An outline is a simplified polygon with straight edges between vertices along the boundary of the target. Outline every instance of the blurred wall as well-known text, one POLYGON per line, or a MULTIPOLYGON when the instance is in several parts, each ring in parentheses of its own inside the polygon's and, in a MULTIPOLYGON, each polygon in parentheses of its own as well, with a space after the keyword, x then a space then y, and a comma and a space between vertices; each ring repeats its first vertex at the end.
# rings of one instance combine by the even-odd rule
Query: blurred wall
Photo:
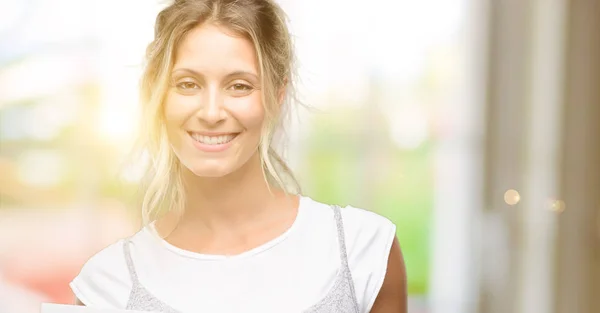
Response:
POLYGON ((564 103, 565 111, 563 118, 565 129, 562 141, 563 149, 560 176, 563 183, 561 188, 569 214, 565 214, 558 222, 557 249, 557 265, 555 271, 556 289, 555 304, 557 313, 578 312, 589 313, 598 311, 600 307, 600 81, 600 3, 596 1, 571 0, 567 2, 569 7, 568 26, 569 39, 566 50, 565 91, 564 103))
POLYGON ((600 70, 599 3, 595 1, 490 1, 490 27, 488 67, 487 128, 484 206, 481 222, 480 287, 479 311, 487 313, 513 312, 568 313, 592 313, 598 310, 599 255, 600 179, 600 70), (496 200, 503 197, 505 204, 496 200))

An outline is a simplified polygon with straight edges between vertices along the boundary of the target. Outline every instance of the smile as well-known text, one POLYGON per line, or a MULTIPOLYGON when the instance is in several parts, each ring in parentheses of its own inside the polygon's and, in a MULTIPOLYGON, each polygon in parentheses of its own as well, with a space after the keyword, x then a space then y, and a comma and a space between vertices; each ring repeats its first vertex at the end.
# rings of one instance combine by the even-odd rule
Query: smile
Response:
POLYGON ((232 141, 240 134, 238 133, 231 133, 209 134, 211 135, 192 132, 188 132, 193 142, 193 145, 198 149, 204 152, 219 152, 227 150, 231 145, 232 141))
POLYGON ((233 140, 238 134, 231 134, 215 136, 208 136, 195 133, 190 133, 191 137, 196 141, 203 144, 210 145, 218 145, 225 144, 233 140))

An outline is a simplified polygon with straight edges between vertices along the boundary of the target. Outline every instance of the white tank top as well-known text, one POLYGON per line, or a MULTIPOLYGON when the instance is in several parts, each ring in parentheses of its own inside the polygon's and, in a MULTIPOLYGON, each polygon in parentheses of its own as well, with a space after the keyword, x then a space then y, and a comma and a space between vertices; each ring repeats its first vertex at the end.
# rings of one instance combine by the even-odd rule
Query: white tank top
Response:
POLYGON ((76 296, 85 304, 92 307, 144 310, 169 313, 207 312, 327 312, 349 308, 347 312, 369 312, 382 285, 386 272, 388 255, 396 231, 395 225, 385 218, 369 211, 352 207, 337 208, 317 202, 307 197, 301 197, 298 214, 294 223, 285 233, 270 241, 246 252, 233 256, 209 255, 182 250, 155 236, 150 228, 145 228, 130 238, 121 240, 104 249, 91 258, 70 285, 76 296))

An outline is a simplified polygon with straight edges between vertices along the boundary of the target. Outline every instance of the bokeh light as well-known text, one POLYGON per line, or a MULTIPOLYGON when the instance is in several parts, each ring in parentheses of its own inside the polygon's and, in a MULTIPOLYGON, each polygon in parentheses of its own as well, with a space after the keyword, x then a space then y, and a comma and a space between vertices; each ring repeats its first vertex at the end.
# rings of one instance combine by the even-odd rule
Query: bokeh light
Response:
POLYGON ((510 189, 506 191, 504 195, 504 200, 506 204, 513 206, 519 203, 521 199, 521 197, 518 191, 513 189, 510 189))
POLYGON ((552 211, 556 213, 561 213, 566 209, 566 205, 564 201, 555 199, 550 199, 549 201, 548 199, 547 208, 551 211, 552 211))

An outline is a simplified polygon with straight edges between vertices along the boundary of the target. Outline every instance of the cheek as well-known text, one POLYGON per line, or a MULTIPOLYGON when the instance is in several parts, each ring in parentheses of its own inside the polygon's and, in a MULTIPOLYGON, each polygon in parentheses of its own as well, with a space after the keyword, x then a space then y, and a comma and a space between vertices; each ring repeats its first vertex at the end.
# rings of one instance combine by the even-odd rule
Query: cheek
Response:
POLYGON ((179 155, 180 151, 183 147, 185 138, 182 133, 182 129, 189 117, 194 111, 194 103, 198 103, 196 97, 183 96, 174 92, 170 92, 167 96, 164 103, 163 112, 164 121, 166 128, 166 132, 168 140, 174 150, 175 154, 179 155))
POLYGON ((165 100, 163 111, 164 116, 167 127, 178 127, 184 124, 188 118, 194 111, 194 106, 198 101, 196 97, 188 96, 184 96, 179 94, 175 92, 169 92, 165 100))
POLYGON ((256 92, 246 97, 238 98, 232 98, 228 100, 228 107, 231 114, 241 125, 247 131, 260 131, 262 126, 265 114, 260 93, 256 92))

